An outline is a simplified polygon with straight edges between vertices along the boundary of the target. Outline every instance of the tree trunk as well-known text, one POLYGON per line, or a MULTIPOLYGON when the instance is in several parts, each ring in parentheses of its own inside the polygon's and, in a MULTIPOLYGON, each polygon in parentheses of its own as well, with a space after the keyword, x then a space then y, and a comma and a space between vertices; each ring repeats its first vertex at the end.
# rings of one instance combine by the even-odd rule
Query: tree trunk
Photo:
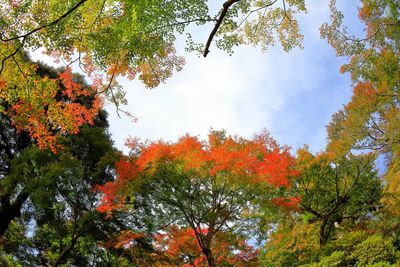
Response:
POLYGON ((321 222, 320 230, 319 231, 320 245, 321 247, 325 245, 328 241, 331 234, 332 229, 334 225, 334 223, 331 218, 331 220, 329 220, 329 216, 328 218, 324 218, 321 222))
POLYGON ((212 254, 212 253, 211 249, 204 249, 203 252, 205 255, 207 259, 208 265, 210 267, 214 267, 216 266, 214 258, 212 254))
POLYGON ((12 220, 21 216, 21 208, 22 206, 29 196, 29 193, 28 193, 23 190, 18 196, 14 203, 10 204, 10 196, 8 195, 3 196, 0 201, 1 202, 0 213, 0 237, 4 235, 9 225, 12 220))

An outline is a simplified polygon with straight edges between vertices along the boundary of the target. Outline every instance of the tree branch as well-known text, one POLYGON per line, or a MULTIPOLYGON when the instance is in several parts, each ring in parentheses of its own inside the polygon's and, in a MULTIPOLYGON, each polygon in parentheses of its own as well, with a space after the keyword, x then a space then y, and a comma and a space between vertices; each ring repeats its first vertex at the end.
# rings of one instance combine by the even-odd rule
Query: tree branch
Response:
POLYGON ((62 20, 66 18, 68 16, 74 11, 87 1, 88 0, 81 0, 75 5, 65 13, 59 17, 55 20, 49 23, 38 27, 22 35, 17 36, 10 38, 3 39, 1 35, 0 38, 2 42, 7 42, 18 39, 27 37, 30 35, 34 34, 34 33, 43 29, 54 25, 58 23, 62 20))
POLYGON ((236 29, 239 29, 244 22, 247 21, 248 18, 254 13, 263 9, 265 9, 264 12, 265 14, 266 9, 276 3, 279 0, 275 0, 267 4, 257 8, 253 10, 250 10, 243 20, 240 22, 236 29))
POLYGON ((205 47, 203 55, 206 58, 209 52, 209 48, 214 37, 222 23, 230 7, 236 3, 240 1, 241 0, 228 0, 223 4, 223 8, 219 17, 211 33, 210 34, 206 44, 205 47))
POLYGON ((2 59, 1 64, 0 70, 0 74, 2 73, 4 69, 4 65, 6 61, 10 58, 14 58, 14 57, 23 46, 26 40, 26 37, 24 37, 22 41, 18 47, 10 54, 2 59))
POLYGON ((219 21, 217 19, 209 18, 197 18, 195 19, 184 21, 177 21, 177 22, 164 25, 159 26, 154 28, 151 30, 149 31, 151 32, 163 29, 164 28, 172 27, 176 26, 185 25, 195 22, 203 22, 205 23, 214 21, 215 22, 219 21))

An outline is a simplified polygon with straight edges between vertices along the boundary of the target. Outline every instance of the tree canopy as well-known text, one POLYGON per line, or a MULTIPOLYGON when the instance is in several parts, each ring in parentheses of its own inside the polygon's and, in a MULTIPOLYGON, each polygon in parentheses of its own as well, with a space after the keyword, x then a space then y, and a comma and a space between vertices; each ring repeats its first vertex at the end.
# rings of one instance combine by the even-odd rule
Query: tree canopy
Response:
POLYGON ((306 145, 295 152, 285 145, 281 146, 265 131, 251 138, 229 135, 224 131, 211 130, 207 141, 187 134, 174 141, 141 141, 134 137, 127 139, 129 154, 124 154, 113 146, 103 105, 108 101, 115 105, 117 113, 129 113, 123 109, 126 91, 116 81, 122 77, 141 80, 147 88, 154 88, 183 68, 185 61, 175 50, 176 38, 186 38, 186 50, 208 57, 215 46, 231 54, 238 45, 249 44, 265 50, 278 41, 285 52, 303 45, 297 17, 306 11, 304 0, 227 0, 218 4, 202 0, 100 0, 47 1, 33 0, 1 0, 0 8, 0 266, 343 266, 400 266, 400 141, 399 70, 400 4, 395 0, 360 0, 357 16, 365 27, 360 36, 350 34, 344 15, 334 0, 329 0, 330 22, 322 23, 321 34, 338 54, 349 58, 339 71, 350 74, 353 89, 350 101, 334 114, 327 128, 327 145, 320 151, 312 154, 306 145), (57 69, 34 60, 29 56, 37 49, 64 65, 57 69), (206 40, 200 40, 192 31, 203 27, 208 34, 206 40))
POLYGON ((301 45, 302 36, 295 18, 297 13, 306 11, 303 1, 284 0, 280 1, 229 0, 223 3, 220 12, 211 12, 207 2, 203 0, 143 1, 85 0, 73 1, 5 1, 1 2, 0 33, 0 112, 8 114, 13 121, 36 138, 41 147, 46 145, 53 147, 58 135, 53 133, 55 129, 60 134, 77 132, 80 126, 85 123, 91 123, 103 100, 114 102, 118 112, 128 113, 119 107, 126 102, 124 98, 125 92, 118 84, 116 78, 123 76, 132 79, 137 77, 149 88, 154 88, 184 66, 184 59, 176 55, 174 42, 179 34, 187 34, 188 50, 202 51, 205 57, 209 52, 211 43, 215 41, 219 48, 231 52, 233 47, 240 44, 260 45, 265 49, 278 39, 286 51, 301 45), (40 74, 37 63, 28 59, 26 54, 38 48, 54 59, 64 63, 66 70, 58 77, 40 74), (186 27, 193 24, 199 26, 210 24, 213 28, 207 41, 200 43, 195 42, 186 27), (75 64, 90 80, 91 86, 79 86, 71 75, 69 68, 75 64), (91 107, 76 103, 76 99, 94 94, 96 100, 91 107), (62 103, 55 101, 61 97, 69 99, 72 103, 62 103), (46 12, 42 11, 46 4, 46 12))
POLYGON ((210 266, 216 266, 219 257, 215 255, 221 248, 217 240, 220 235, 235 235, 234 239, 259 231, 261 227, 255 227, 267 216, 260 216, 265 212, 273 213, 271 206, 295 207, 297 199, 286 197, 285 192, 290 188, 289 177, 296 174, 292 168, 294 161, 286 149, 281 149, 267 133, 256 136, 252 140, 236 137, 226 136, 224 132, 211 132, 208 142, 201 142, 196 137, 184 136, 175 143, 155 142, 140 144, 135 140, 129 140, 128 144, 132 150, 130 157, 117 163, 117 180, 98 187, 104 194, 103 201, 98 211, 111 212, 115 209, 124 209, 128 196, 130 202, 137 198, 147 199, 149 208, 156 217, 152 221, 159 223, 157 228, 162 229, 167 225, 172 225, 171 234, 177 234, 181 231, 189 231, 198 243, 193 245, 198 257, 203 256, 210 266))

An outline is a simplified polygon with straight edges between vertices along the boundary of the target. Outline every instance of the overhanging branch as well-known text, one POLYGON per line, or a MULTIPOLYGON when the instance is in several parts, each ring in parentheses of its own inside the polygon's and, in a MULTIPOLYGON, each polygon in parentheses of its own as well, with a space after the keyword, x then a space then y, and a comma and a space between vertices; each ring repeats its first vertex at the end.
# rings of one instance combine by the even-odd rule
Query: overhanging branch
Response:
POLYGON ((223 4, 223 8, 219 17, 212 31, 209 36, 206 44, 205 47, 203 55, 206 58, 209 52, 209 48, 214 37, 222 23, 230 7, 236 3, 240 1, 241 0, 228 0, 223 4))
POLYGON ((2 35, 0 38, 2 42, 7 42, 18 39, 27 37, 30 35, 34 34, 34 33, 43 29, 54 25, 58 23, 62 20, 68 16, 80 6, 86 2, 88 0, 81 0, 65 13, 59 17, 55 20, 49 23, 38 27, 22 35, 17 36, 10 38, 3 39, 2 35))

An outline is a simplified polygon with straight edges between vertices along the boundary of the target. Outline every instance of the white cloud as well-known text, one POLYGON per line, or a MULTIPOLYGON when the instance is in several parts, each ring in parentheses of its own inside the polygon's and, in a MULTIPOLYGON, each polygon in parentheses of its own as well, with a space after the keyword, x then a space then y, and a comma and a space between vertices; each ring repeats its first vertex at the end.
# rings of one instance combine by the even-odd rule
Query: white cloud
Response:
POLYGON ((268 113, 263 111, 265 102, 260 94, 268 93, 275 102, 267 109, 278 109, 282 100, 276 86, 260 90, 265 67, 265 55, 260 55, 256 49, 248 49, 240 51, 232 57, 220 52, 214 51, 206 59, 187 54, 187 64, 183 71, 176 74, 167 83, 154 90, 146 90, 136 82, 123 81, 123 85, 128 91, 129 110, 139 118, 139 122, 135 124, 126 123, 127 119, 116 119, 111 110, 112 131, 117 144, 121 144, 127 133, 144 138, 175 140, 178 136, 188 133, 195 135, 199 134, 204 138, 211 127, 218 129, 226 129, 230 132, 250 136, 255 131, 262 129, 270 119, 268 113), (138 88, 128 88, 134 85, 138 88))
POLYGON ((340 63, 327 43, 319 38, 319 27, 323 20, 327 20, 329 15, 327 4, 323 5, 312 3, 308 6, 309 14, 302 16, 301 23, 305 37, 304 50, 297 49, 286 54, 280 47, 273 47, 263 55, 258 48, 244 47, 238 48, 232 58, 214 47, 207 58, 198 58, 193 55, 185 55, 187 64, 182 72, 176 74, 167 83, 152 91, 147 91, 136 82, 123 82, 124 86, 128 91, 129 110, 140 118, 138 123, 131 124, 125 119, 119 119, 111 112, 111 130, 119 148, 128 134, 144 138, 173 140, 186 133, 205 137, 211 127, 215 129, 226 129, 229 133, 249 136, 267 127, 281 144, 287 144, 293 147, 298 147, 307 142, 314 151, 322 149, 325 143, 325 125, 329 122, 331 114, 347 101, 350 90, 347 77, 339 75, 338 70, 340 63))
MULTIPOLYGON (((347 101, 351 92, 348 76, 339 75, 338 70, 341 63, 325 40, 319 38, 319 25, 329 19, 328 1, 320 3, 308 2, 308 14, 301 16, 300 24, 305 37, 303 50, 296 49, 287 54, 279 47, 273 47, 263 55, 258 48, 246 47, 239 47, 232 57, 214 47, 206 59, 192 54, 185 54, 187 63, 183 71, 177 73, 164 84, 153 90, 147 90, 137 81, 120 80, 126 91, 129 104, 127 109, 140 119, 137 123, 133 123, 126 117, 118 118, 113 106, 108 106, 111 133, 118 147, 122 149, 124 141, 129 135, 152 139, 176 140, 177 137, 187 133, 205 138, 210 128, 225 129, 231 134, 237 134, 249 137, 265 128, 269 129, 279 143, 297 147, 305 143, 310 144, 311 149, 315 151, 322 149, 325 144, 325 125, 329 122, 331 115, 347 101)), ((203 31, 198 36, 206 37, 203 31)), ((36 57, 43 59, 42 55, 36 57)))

